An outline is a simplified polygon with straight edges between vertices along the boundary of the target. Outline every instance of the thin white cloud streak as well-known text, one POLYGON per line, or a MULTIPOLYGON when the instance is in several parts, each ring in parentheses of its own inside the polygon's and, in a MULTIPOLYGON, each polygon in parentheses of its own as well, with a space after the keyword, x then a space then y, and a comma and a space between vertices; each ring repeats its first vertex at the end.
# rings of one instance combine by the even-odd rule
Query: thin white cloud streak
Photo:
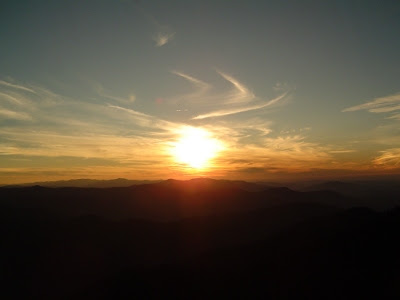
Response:
MULTIPOLYGON (((400 105, 393 105, 395 106, 390 106, 377 108, 369 109, 369 112, 378 113, 392 112, 393 111, 400 110, 400 105)), ((400 103, 400 100, 399 101, 400 103)))
POLYGON ((267 135, 271 133, 272 131, 271 127, 273 122, 256 117, 252 118, 241 121, 235 121, 234 124, 226 124, 226 127, 234 129, 245 135, 250 130, 252 130, 251 136, 258 136, 258 135, 262 137, 267 135), (253 132, 256 131, 257 133, 253 132))
POLYGON ((172 73, 185 79, 194 85, 195 91, 189 94, 177 96, 167 100, 168 102, 173 103, 181 102, 187 104, 193 104, 200 105, 204 107, 214 107, 225 104, 238 105, 245 104, 256 99, 255 95, 244 85, 230 75, 217 71, 218 74, 232 85, 232 89, 225 92, 213 93, 211 85, 196 78, 188 75, 182 72, 172 71, 172 73))
POLYGON ((254 99, 255 99, 255 95, 246 88, 246 87, 233 77, 219 71, 217 71, 224 79, 228 81, 233 85, 235 89, 233 93, 228 97, 228 101, 225 101, 226 104, 233 103, 242 103, 250 101, 254 99))
POLYGON ((268 149, 272 149, 279 152, 284 152, 304 156, 303 159, 310 160, 314 160, 321 157, 325 158, 330 157, 327 150, 329 149, 326 145, 325 147, 321 146, 317 143, 314 143, 305 141, 305 136, 299 135, 295 135, 293 136, 281 136, 273 138, 271 137, 266 137, 263 145, 268 149))
POLYGON ((160 129, 168 131, 173 131, 179 127, 180 125, 177 123, 163 120, 156 117, 139 112, 131 109, 113 105, 108 104, 108 107, 125 112, 132 116, 137 123, 137 125, 139 125, 143 127, 160 129))
POLYGON ((214 117, 218 117, 236 114, 249 111, 256 110, 268 107, 273 105, 277 103, 284 98, 287 94, 288 93, 285 93, 271 100, 266 103, 261 103, 256 105, 252 105, 243 107, 232 108, 219 110, 199 115, 193 118, 195 120, 204 119, 214 117))
POLYGON ((22 90, 26 92, 29 92, 35 94, 36 92, 32 89, 31 88, 16 84, 6 81, 0 80, 0 85, 2 85, 10 88, 22 90))
POLYGON ((391 116, 386 118, 387 119, 389 119, 400 120, 400 114, 395 114, 391 116))
POLYGON ((182 72, 176 71, 171 71, 171 73, 172 73, 183 78, 187 80, 193 84, 197 87, 202 91, 207 91, 210 87, 210 85, 200 80, 186 74, 182 72))
POLYGON ((333 150, 329 151, 331 153, 336 154, 349 153, 353 153, 358 151, 356 150, 333 150))
POLYGON ((377 98, 372 101, 359 105, 350 107, 343 110, 341 111, 344 112, 349 112, 363 110, 367 110, 370 112, 379 113, 392 111, 400 109, 400 106, 397 104, 400 103, 400 93, 398 93, 391 95, 377 98))
POLYGON ((114 100, 122 104, 126 104, 128 105, 134 103, 136 99, 136 96, 132 93, 127 97, 126 98, 122 97, 118 97, 107 92, 103 86, 99 83, 95 82, 93 83, 93 87, 96 93, 100 96, 106 98, 110 100, 114 100))
POLYGON ((17 112, 5 109, 1 109, 0 107, 0 119, 7 119, 26 120, 32 120, 32 117, 26 113, 22 112, 17 112))
POLYGON ((8 102, 13 104, 22 105, 26 103, 26 102, 16 97, 9 93, 6 93, 0 92, 0 99, 4 99, 8 102))
POLYGON ((188 75, 182 72, 176 71, 171 71, 171 73, 184 79, 190 82, 194 87, 194 91, 191 93, 174 97, 170 99, 165 99, 168 101, 167 102, 175 104, 181 102, 190 102, 194 103, 199 102, 204 102, 204 98, 206 95, 207 91, 209 91, 211 87, 209 84, 202 81, 198 79, 188 75))

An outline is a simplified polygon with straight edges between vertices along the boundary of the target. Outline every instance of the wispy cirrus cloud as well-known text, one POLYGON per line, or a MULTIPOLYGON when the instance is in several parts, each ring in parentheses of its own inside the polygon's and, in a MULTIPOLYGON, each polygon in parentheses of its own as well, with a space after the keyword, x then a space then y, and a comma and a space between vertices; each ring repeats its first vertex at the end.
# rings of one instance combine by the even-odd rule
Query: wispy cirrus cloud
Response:
POLYGON ((240 172, 244 169, 253 169, 258 175, 277 172, 303 172, 318 167, 332 167, 333 156, 328 152, 333 148, 329 146, 323 146, 317 143, 307 142, 305 136, 301 135, 286 135, 288 136, 265 137, 256 144, 244 143, 237 143, 230 145, 227 155, 221 156, 218 160, 220 165, 231 170, 236 170, 240 172))
MULTIPOLYGON (((232 76, 219 72, 222 78, 231 85, 231 89, 224 91, 217 91, 208 83, 181 72, 173 73, 194 85, 194 92, 182 97, 181 101, 187 101, 192 104, 192 109, 207 110, 196 117, 189 116, 179 122, 169 119, 165 119, 134 109, 132 103, 101 88, 95 91, 99 99, 87 101, 57 94, 47 89, 33 85, 10 85, 4 84, 0 88, 0 99, 4 100, 5 109, 15 111, 21 117, 0 130, 0 160, 9 157, 17 159, 48 157, 63 165, 63 158, 68 157, 76 160, 89 159, 91 163, 91 170, 101 170, 100 165, 115 163, 122 177, 125 172, 136 171, 154 178, 154 174, 171 174, 165 176, 194 175, 213 176, 227 174, 232 170, 247 170, 270 172, 299 172, 321 166, 333 166, 335 150, 339 151, 344 149, 306 141, 307 137, 302 132, 298 134, 274 132, 272 122, 260 116, 245 116, 241 118, 216 118, 252 110, 257 110, 279 104, 287 95, 287 91, 272 100, 265 101, 254 95, 249 88, 232 76), (200 126, 210 132, 213 137, 221 141, 225 147, 209 169, 200 174, 175 162, 170 154, 171 146, 179 137, 179 129, 183 126, 200 126), (24 113, 32 118, 28 124, 23 118, 24 113)), ((26 169, 30 166, 27 160, 26 169)), ((16 165, 9 163, 10 168, 16 165)), ((180 105, 180 101, 172 104, 180 105)))
POLYGON ((210 118, 221 117, 248 111, 257 110, 271 106, 272 106, 283 100, 288 95, 288 91, 280 91, 282 94, 272 99, 267 101, 257 97, 251 90, 238 80, 232 76, 217 70, 217 72, 223 79, 230 83, 232 87, 230 90, 222 92, 216 92, 211 85, 185 73, 174 71, 173 73, 187 80, 193 85, 195 90, 192 93, 174 97, 168 100, 168 102, 176 104, 177 103, 196 104, 196 110, 203 110, 207 109, 209 110, 192 117, 193 120, 198 120, 210 118))
POLYGON ((183 100, 188 102, 193 103, 209 106, 216 106, 224 104, 229 104, 234 105, 247 103, 251 101, 256 98, 255 96, 247 87, 232 76, 226 74, 220 71, 216 71, 221 77, 231 84, 232 88, 228 91, 220 92, 214 90, 212 85, 198 79, 194 77, 188 75, 182 72, 173 71, 173 73, 187 80, 194 86, 195 90, 193 93, 177 97, 177 99, 183 100))
POLYGON ((261 100, 259 104, 249 105, 241 107, 237 107, 218 110, 203 114, 196 116, 193 118, 194 120, 210 118, 215 117, 219 117, 240 113, 265 108, 273 105, 284 98, 287 94, 288 93, 285 93, 273 99, 266 102, 261 102, 261 100))
MULTIPOLYGON (((0 107, 0 118, 5 126, 0 129, 0 156, 16 155, 25 156, 64 157, 107 158, 111 160, 128 162, 134 157, 139 160, 153 162, 163 156, 168 146, 165 137, 173 137, 176 128, 181 126, 177 123, 163 120, 159 118, 121 106, 119 97, 105 97, 109 100, 115 100, 115 103, 101 102, 87 102, 59 95, 49 90, 33 85, 25 87, 21 85, 3 83, 0 87, 0 102, 8 108, 0 107), (15 122, 8 122, 11 118, 15 122), (148 157, 150 152, 153 158, 148 157), (31 121, 28 125, 25 121, 31 121)), ((168 164, 164 157, 164 162, 168 164)))
POLYGON ((126 108, 120 106, 108 104, 108 108, 109 107, 113 109, 121 111, 127 114, 131 117, 132 117, 135 123, 140 126, 143 127, 147 128, 160 129, 167 131, 171 131, 175 130, 178 126, 182 126, 177 123, 164 120, 157 118, 157 117, 142 113, 132 109, 126 108))
POLYGON ((175 32, 167 31, 163 30, 165 31, 160 31, 156 33, 153 37, 153 39, 155 42, 155 46, 158 47, 164 46, 166 44, 174 38, 175 34, 175 32))
POLYGON ((0 80, 0 85, 10 88, 20 90, 24 90, 22 91, 29 92, 35 94, 35 91, 32 89, 28 87, 18 84, 8 81, 0 80))
POLYGON ((241 104, 246 103, 256 98, 254 94, 243 84, 233 77, 220 71, 217 71, 223 78, 232 84, 235 89, 234 89, 227 94, 224 103, 227 104, 237 104, 237 103, 241 104))
POLYGON ((140 0, 136 0, 138 1, 127 1, 134 5, 135 9, 136 10, 140 12, 142 16, 146 19, 148 23, 152 25, 155 32, 152 38, 155 43, 156 48, 157 47, 161 47, 165 45, 173 39, 175 35, 175 33, 170 26, 162 24, 157 20, 154 15, 150 14, 147 10, 142 4, 140 0))
POLYGON ((7 82, 9 81, 0 80, 0 120, 6 120, 31 121, 36 119, 36 115, 40 114, 40 111, 51 110, 51 107, 57 103, 61 103, 63 98, 44 88, 31 85, 26 85, 18 84, 13 81, 7 82))
POLYGON ((190 83, 193 87, 194 89, 192 93, 181 95, 175 96, 169 99, 166 100, 169 102, 175 104, 185 102, 195 103, 204 102, 204 97, 207 97, 206 93, 211 89, 211 85, 207 83, 189 75, 182 72, 176 71, 172 71, 171 73, 180 77, 184 79, 190 83))
POLYGON ((32 120, 32 117, 28 114, 24 112, 12 111, 13 110, 2 109, 0 106, 0 119, 2 118, 7 119, 26 120, 32 120))
POLYGON ((328 152, 330 153, 339 154, 352 153, 357 152, 357 150, 351 149, 346 149, 344 150, 332 150, 328 152))
POLYGON ((7 93, 0 92, 0 97, 2 100, 11 104, 22 105, 26 104, 26 101, 25 101, 19 97, 17 97, 12 93, 9 92, 7 93))
MULTIPOLYGON (((7 143, 3 143, 0 151, 0 155, 18 155, 31 156, 92 158, 107 159, 127 163, 133 158, 141 160, 145 163, 147 154, 143 149, 149 149, 150 146, 159 145, 166 142, 149 137, 131 136, 125 136, 109 134, 95 134, 91 133, 83 134, 64 133, 55 131, 47 131, 43 130, 39 131, 32 130, 28 131, 14 128, 0 130, 0 134, 3 138, 7 139, 7 143)), ((152 161, 159 159, 163 156, 162 149, 158 149, 158 151, 153 151, 152 161)))
POLYGON ((147 15, 147 17, 150 21, 154 25, 156 32, 152 37, 156 47, 161 47, 165 45, 171 41, 175 36, 176 32, 173 31, 170 26, 165 25, 161 25, 153 16, 147 15))
MULTIPOLYGON (((380 151, 378 156, 372 160, 372 164, 377 167, 387 169, 400 167, 400 148, 394 148, 400 146, 399 131, 398 123, 387 123, 378 126, 371 131, 369 135, 369 138, 371 142, 382 145, 390 146, 392 148, 382 151, 380 151)), ((385 120, 400 120, 400 93, 396 93, 391 95, 376 98, 366 103, 344 109, 343 112, 349 112, 365 110, 371 113, 381 113, 386 114, 385 120)))
POLYGON ((350 107, 343 110, 341 111, 346 112, 350 112, 362 110, 366 110, 372 113, 384 113, 398 111, 400 110, 400 93, 396 93, 396 94, 389 95, 384 97, 375 98, 375 99, 369 102, 355 106, 350 107))
POLYGON ((32 85, 24 89, 10 85, 2 85, 0 97, 0 102, 14 110, 0 108, 0 166, 0 183, 8 183, 41 180, 65 179, 86 177, 99 178, 126 177, 135 177, 135 173, 147 178, 158 178, 167 176, 161 174, 167 172, 171 166, 171 161, 169 157, 169 141, 176 136, 175 129, 180 125, 131 109, 122 107, 117 98, 112 104, 100 101, 88 102, 58 95, 48 90, 32 85), (10 101, 10 94, 14 98, 19 101, 10 101), (75 162, 75 166, 70 165, 75 162))
POLYGON ((122 97, 113 95, 112 93, 107 91, 100 83, 96 82, 92 82, 93 88, 96 93, 100 96, 107 99, 114 100, 120 103, 125 104, 131 104, 135 102, 136 98, 135 94, 134 93, 130 93, 127 97, 122 97))
POLYGON ((35 120, 35 124, 28 126, 45 127, 49 127, 55 130, 70 130, 74 127, 80 131, 97 131, 97 128, 113 130, 117 131, 120 126, 120 122, 124 122, 132 127, 137 126, 145 127, 149 129, 169 130, 174 122, 165 122, 159 118, 136 111, 131 108, 124 107, 125 104, 131 106, 133 100, 119 97, 104 92, 100 85, 99 89, 95 89, 96 93, 103 98, 103 101, 89 102, 57 94, 45 88, 33 85, 24 86, 13 84, 3 84, 4 88, 0 88, 0 99, 1 103, 0 110, 0 116, 24 120, 31 119, 35 120), (129 111, 129 115, 127 114, 121 115, 121 110, 129 111))
POLYGON ((375 165, 386 168, 399 168, 400 166, 400 148, 391 148, 393 149, 389 149, 382 151, 380 151, 381 154, 374 159, 373 162, 375 165))
POLYGON ((387 119, 400 120, 400 114, 395 114, 391 116, 386 118, 387 119))

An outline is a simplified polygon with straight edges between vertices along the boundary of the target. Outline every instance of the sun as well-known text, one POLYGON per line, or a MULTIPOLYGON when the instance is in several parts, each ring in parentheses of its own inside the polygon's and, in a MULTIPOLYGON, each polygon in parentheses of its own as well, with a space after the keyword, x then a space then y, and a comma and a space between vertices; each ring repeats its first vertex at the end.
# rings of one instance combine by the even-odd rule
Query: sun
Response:
POLYGON ((207 167, 209 164, 211 159, 215 157, 222 148, 221 142, 211 136, 211 134, 206 130, 201 128, 191 127, 185 127, 180 130, 180 137, 178 141, 174 145, 172 152, 176 160, 181 163, 185 164, 195 169, 201 169, 207 167))

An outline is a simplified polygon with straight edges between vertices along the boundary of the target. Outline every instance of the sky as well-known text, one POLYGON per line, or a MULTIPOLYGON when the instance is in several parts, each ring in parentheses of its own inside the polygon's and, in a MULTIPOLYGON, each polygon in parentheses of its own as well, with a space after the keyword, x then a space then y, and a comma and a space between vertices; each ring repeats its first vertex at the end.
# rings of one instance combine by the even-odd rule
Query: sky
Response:
POLYGON ((400 173, 400 1, 392 1, 251 1, 136 1, 122 0, 44 1, 2 1, 0 11, 0 184, 80 178, 107 179, 122 177, 132 179, 181 179, 204 176, 218 178, 268 181, 311 178, 335 178, 400 173), (204 168, 195 168, 176 157, 176 147, 187 133, 197 130, 219 145, 204 168))

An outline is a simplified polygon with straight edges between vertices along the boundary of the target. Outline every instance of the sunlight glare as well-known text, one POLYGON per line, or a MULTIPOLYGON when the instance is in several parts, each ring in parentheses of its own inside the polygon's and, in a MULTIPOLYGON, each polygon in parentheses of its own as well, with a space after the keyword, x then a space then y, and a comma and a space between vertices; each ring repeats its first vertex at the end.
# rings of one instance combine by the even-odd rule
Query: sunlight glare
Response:
POLYGON ((208 164, 211 159, 217 155, 217 154, 222 148, 221 142, 211 136, 209 132, 205 130, 200 128, 190 127, 184 127, 180 132, 180 137, 178 141, 174 144, 173 154, 178 162, 186 164, 191 167, 197 169, 205 168, 208 164))

